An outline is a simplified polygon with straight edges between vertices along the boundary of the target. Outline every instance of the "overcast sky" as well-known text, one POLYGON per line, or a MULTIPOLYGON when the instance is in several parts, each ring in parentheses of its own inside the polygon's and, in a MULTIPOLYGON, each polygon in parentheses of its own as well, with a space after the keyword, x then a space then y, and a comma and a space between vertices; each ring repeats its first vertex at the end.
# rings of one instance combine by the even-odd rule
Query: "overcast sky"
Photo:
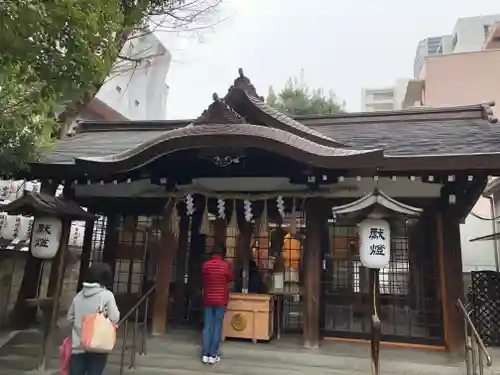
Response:
POLYGON ((266 95, 270 84, 277 89, 283 86, 288 77, 296 75, 304 68, 306 82, 311 88, 320 87, 334 90, 339 98, 346 101, 348 111, 360 111, 361 87, 392 85, 397 77, 412 77, 414 58, 417 42, 426 37, 451 33, 457 18, 500 13, 500 0, 306 0, 226 0, 221 14, 231 15, 230 19, 208 32, 203 33, 203 42, 194 37, 162 36, 173 55, 174 60, 167 79, 170 90, 167 106, 168 119, 197 117, 211 102, 212 93, 225 94, 241 67, 257 88, 260 95, 266 95))

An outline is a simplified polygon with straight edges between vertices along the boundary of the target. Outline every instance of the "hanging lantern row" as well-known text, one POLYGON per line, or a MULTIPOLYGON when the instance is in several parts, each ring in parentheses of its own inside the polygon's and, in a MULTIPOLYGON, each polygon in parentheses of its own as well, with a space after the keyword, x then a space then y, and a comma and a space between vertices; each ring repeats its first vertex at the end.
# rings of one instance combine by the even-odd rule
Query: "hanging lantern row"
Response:
POLYGON ((41 188, 41 183, 37 181, 13 180, 0 180, 0 201, 13 201, 23 196, 25 191, 30 192, 40 192, 41 188))
MULTIPOLYGON (((10 241, 25 242, 30 241, 31 234, 34 228, 36 229, 38 224, 42 219, 35 220, 33 217, 18 215, 10 215, 4 212, 0 212, 0 238, 10 241)), ((70 232, 69 245, 79 247, 83 246, 83 238, 85 229, 85 225, 80 222, 73 222, 71 226, 70 232)), ((60 233, 58 233, 56 238, 59 238, 60 233)))
POLYGON ((17 239, 20 241, 27 241, 30 236, 30 230, 33 226, 33 218, 20 215, 9 215, 4 212, 0 212, 0 237, 6 240, 11 240, 17 239))

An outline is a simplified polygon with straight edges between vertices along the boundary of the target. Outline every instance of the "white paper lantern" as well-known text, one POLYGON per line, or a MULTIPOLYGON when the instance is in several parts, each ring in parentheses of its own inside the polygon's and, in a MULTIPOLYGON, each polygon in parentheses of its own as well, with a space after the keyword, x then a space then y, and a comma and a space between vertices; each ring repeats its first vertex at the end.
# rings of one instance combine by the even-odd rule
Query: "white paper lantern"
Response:
POLYGON ((7 223, 7 213, 3 212, 0 212, 0 237, 3 237, 4 229, 6 227, 7 223))
POLYGON ((21 215, 8 215, 7 213, 4 223, 2 231, 2 237, 7 240, 14 240, 17 236, 19 232, 21 220, 21 215))
POLYGON ((367 218, 359 224, 360 248, 360 259, 363 265, 368 268, 376 268, 380 269, 388 266, 390 259, 390 227, 388 222, 382 219, 367 218))
POLYGON ((29 217, 23 216, 21 218, 20 228, 16 237, 17 238, 21 241, 27 241, 29 238, 31 233, 33 217, 29 217))
POLYGON ((46 259, 52 259, 57 253, 59 247, 61 231, 62 231, 62 223, 60 219, 52 217, 41 217, 35 219, 32 238, 30 244, 32 254, 35 258, 46 259))
POLYGON ((0 199, 4 200, 9 198, 10 193, 11 180, 0 180, 0 199))
POLYGON ((69 245, 79 247, 83 246, 83 237, 85 229, 85 226, 79 223, 79 222, 75 222, 71 225, 69 241, 69 245))

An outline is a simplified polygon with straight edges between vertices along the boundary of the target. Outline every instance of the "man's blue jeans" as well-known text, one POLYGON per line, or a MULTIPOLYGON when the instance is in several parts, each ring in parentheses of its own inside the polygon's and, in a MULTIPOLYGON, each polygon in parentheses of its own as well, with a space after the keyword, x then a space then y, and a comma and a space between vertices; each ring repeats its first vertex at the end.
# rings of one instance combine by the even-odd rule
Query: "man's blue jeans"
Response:
POLYGON ((221 306, 208 306, 204 308, 204 318, 203 341, 203 351, 201 355, 211 357, 217 357, 221 340, 222 329, 225 307, 221 306))

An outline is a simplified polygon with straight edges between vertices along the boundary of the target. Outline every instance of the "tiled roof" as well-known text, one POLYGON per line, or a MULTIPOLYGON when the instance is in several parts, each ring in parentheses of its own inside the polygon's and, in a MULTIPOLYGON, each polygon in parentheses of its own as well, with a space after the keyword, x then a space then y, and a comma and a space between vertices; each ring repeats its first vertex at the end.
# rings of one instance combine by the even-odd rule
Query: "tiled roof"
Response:
MULTIPOLYGON (((357 149, 383 149, 385 156, 453 155, 495 153, 500 152, 500 125, 492 122, 485 118, 483 105, 475 105, 463 107, 428 109, 380 113, 354 113, 329 116, 308 116, 296 117, 295 121, 330 138, 357 149)), ((79 132, 73 136, 65 138, 58 142, 53 153, 47 156, 44 162, 73 164, 75 158, 97 157, 121 153, 134 148, 144 142, 151 142, 166 131, 189 125, 193 120, 180 121, 110 122, 93 122, 83 123, 79 132)))
POLYGON ((352 168, 360 165, 367 166, 381 162, 383 155, 382 150, 357 150, 353 148, 341 148, 322 145, 283 130, 264 126, 244 124, 212 124, 188 126, 164 132, 158 136, 121 153, 98 157, 77 158, 77 163, 81 165, 99 163, 113 165, 113 171, 133 169, 137 163, 141 165, 156 158, 156 155, 168 153, 180 149, 199 147, 217 143, 223 145, 229 144, 242 147, 251 147, 257 144, 266 149, 277 152, 290 157, 296 157, 304 162, 327 168, 331 168, 343 166, 352 168), (132 162, 132 158, 137 160, 132 162))

